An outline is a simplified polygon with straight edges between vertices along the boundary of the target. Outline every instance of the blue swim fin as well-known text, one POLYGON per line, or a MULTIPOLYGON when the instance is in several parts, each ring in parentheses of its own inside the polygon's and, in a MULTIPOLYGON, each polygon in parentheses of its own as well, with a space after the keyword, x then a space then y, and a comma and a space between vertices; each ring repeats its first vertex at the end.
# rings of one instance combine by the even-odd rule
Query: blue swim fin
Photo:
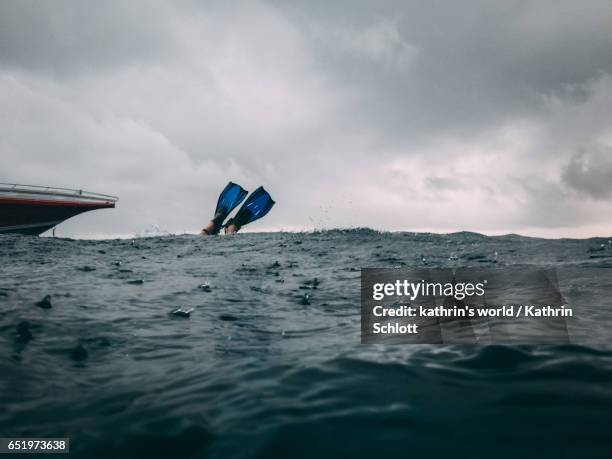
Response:
POLYGON ((230 181, 219 196, 213 220, 215 227, 214 234, 218 233, 221 228, 224 221, 232 210, 240 204, 249 193, 241 187, 241 186, 230 181))
POLYGON ((260 186, 249 196, 236 215, 227 222, 225 226, 234 225, 239 229, 243 226, 265 216, 271 209, 274 206, 275 202, 264 188, 260 186))

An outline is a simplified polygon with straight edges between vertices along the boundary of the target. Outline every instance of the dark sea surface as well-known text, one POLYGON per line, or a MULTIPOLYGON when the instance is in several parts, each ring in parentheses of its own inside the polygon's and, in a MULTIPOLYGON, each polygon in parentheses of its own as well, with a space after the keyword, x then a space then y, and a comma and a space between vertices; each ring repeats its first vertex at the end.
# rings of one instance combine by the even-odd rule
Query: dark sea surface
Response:
POLYGON ((352 230, 297 234, 279 233, 213 237, 173 236, 120 240, 96 241, 10 236, 0 237, 0 436, 70 436, 72 458, 226 458, 497 457, 612 458, 612 349, 611 342, 612 246, 608 239, 548 240, 515 236, 489 237, 468 233, 441 235, 352 230), (518 266, 556 267, 563 298, 577 310, 571 342, 552 345, 360 345, 360 268, 365 267, 491 267, 518 266), (194 309, 189 318, 168 315, 177 308, 194 309))

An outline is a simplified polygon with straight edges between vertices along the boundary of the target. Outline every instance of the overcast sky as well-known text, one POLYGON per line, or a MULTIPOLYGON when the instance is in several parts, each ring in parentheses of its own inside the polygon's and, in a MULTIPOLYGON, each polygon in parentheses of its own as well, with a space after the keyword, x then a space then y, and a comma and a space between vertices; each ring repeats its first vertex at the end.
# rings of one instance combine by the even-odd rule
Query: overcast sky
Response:
POLYGON ((267 217, 251 226, 252 230, 370 227, 375 229, 443 232, 467 230, 493 234, 514 232, 552 237, 612 235, 612 3, 608 1, 344 1, 199 2, 195 1, 49 1, 3 0, 0 6, 0 181, 80 188, 120 196, 118 209, 86 213, 59 226, 60 236, 138 235, 153 225, 171 232, 197 232, 211 216, 219 192, 230 179, 251 191, 263 183, 278 203, 267 217))

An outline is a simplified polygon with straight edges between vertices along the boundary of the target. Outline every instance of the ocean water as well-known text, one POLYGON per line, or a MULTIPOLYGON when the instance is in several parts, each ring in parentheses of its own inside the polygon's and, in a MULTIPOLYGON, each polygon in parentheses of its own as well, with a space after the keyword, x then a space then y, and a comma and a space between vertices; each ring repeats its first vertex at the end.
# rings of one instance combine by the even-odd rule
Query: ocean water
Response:
POLYGON ((175 236, 99 241, 7 236, 0 237, 0 436, 70 436, 71 457, 96 458, 344 458, 362 458, 388 454, 400 457, 532 457, 607 458, 612 456, 612 348, 611 342, 612 245, 608 239, 548 240, 515 236, 487 237, 470 233, 443 235, 352 230, 296 234, 276 233, 213 237, 175 236), (571 343, 544 345, 360 345, 360 267, 430 267, 473 266, 499 268, 522 265, 557 268, 562 296, 579 311, 580 326, 571 343), (193 309, 189 318, 168 314, 178 308, 193 309))

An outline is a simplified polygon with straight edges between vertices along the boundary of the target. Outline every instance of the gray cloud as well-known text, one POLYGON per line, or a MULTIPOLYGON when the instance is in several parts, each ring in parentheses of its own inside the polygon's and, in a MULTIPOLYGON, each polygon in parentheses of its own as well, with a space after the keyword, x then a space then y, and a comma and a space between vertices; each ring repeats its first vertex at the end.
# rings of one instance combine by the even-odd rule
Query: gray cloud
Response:
POLYGON ((612 71, 612 56, 609 52, 612 42, 612 4, 605 2, 590 3, 589 7, 573 2, 539 2, 535 4, 511 1, 493 2, 484 1, 440 3, 436 2, 366 2, 353 2, 349 12, 343 5, 330 6, 326 1, 314 7, 310 1, 307 8, 289 7, 306 33, 310 35, 321 66, 342 84, 356 87, 369 112, 368 121, 390 129, 393 134, 418 135, 447 130, 453 133, 476 131, 516 118, 545 111, 544 96, 553 95, 569 99, 576 98, 576 86, 586 83, 602 72, 612 71), (374 59, 367 53, 347 52, 342 34, 353 37, 355 44, 365 41, 379 29, 379 41, 387 41, 390 50, 374 59), (408 67, 404 72, 391 71, 398 60, 408 67), (404 53, 390 52, 397 48, 412 50, 404 53))
POLYGON ((153 223, 171 231, 196 231, 208 218, 220 189, 231 178, 251 190, 262 183, 273 192, 278 207, 253 229, 369 226, 383 229, 509 231, 536 234, 589 234, 612 230, 601 217, 612 210, 604 185, 607 153, 574 155, 584 145, 612 145, 612 5, 608 2, 420 2, 202 2, 158 0, 154 2, 46 2, 8 1, 0 3, 0 151, 3 166, 0 180, 85 188, 121 196, 119 209, 85 215, 61 226, 65 234, 134 234, 153 223))
POLYGON ((603 146, 598 149, 587 151, 583 150, 574 154, 564 169, 562 177, 564 182, 572 188, 578 191, 597 199, 606 199, 612 197, 612 148, 607 146, 603 146))
POLYGON ((1 4, 0 27, 0 62, 4 65, 65 77, 95 72, 114 71, 118 68, 140 62, 151 62, 161 57, 170 58, 175 43, 172 22, 172 10, 165 2, 155 1, 144 3, 113 0, 103 2, 62 0, 53 2, 41 2, 33 0, 10 0, 1 4))

